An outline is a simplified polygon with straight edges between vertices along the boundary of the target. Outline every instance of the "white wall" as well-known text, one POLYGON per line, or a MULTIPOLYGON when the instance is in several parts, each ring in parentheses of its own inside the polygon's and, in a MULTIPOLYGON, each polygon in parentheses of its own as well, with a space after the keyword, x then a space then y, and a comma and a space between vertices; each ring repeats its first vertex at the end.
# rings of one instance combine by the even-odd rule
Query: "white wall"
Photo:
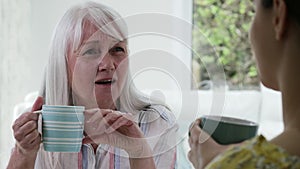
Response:
POLYGON ((24 97, 30 90, 30 81, 26 81, 31 78, 31 68, 30 64, 32 59, 29 48, 30 38, 30 29, 29 25, 30 17, 30 3, 24 1, 10 0, 1 0, 0 3, 0 132, 0 168, 4 168, 4 162, 6 162, 9 155, 9 141, 12 136, 11 131, 11 121, 13 113, 13 108, 18 102, 22 101, 24 97))

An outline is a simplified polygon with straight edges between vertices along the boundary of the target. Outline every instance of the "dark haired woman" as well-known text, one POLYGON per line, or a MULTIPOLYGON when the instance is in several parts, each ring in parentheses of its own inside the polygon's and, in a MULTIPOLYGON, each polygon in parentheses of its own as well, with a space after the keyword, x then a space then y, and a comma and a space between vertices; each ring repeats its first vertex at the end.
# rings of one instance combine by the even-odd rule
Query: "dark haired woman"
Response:
POLYGON ((300 146, 299 142, 300 138, 300 97, 299 93, 300 87, 300 75, 299 77, 300 68, 300 1, 292 0, 254 0, 256 12, 250 32, 250 39, 252 46, 253 52, 256 58, 261 81, 267 87, 282 92, 282 97, 283 113, 284 131, 272 140, 267 140, 261 135, 237 145, 225 146, 217 144, 212 138, 204 139, 207 134, 198 127, 200 120, 196 120, 190 131, 191 135, 189 141, 191 149, 188 155, 195 168, 228 168, 232 169, 245 168, 265 168, 280 169, 284 168, 295 169, 300 169, 300 146))

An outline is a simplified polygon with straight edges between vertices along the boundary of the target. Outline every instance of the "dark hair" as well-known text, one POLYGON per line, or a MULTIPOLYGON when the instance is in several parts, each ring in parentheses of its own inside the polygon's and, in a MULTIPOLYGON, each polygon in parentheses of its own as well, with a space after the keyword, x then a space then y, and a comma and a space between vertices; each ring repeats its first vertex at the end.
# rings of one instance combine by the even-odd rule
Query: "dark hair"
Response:
MULTIPOLYGON (((299 25, 300 23, 300 11, 299 9, 300 5, 300 1, 298 0, 285 0, 286 5, 287 7, 288 17, 298 22, 299 25)), ((272 7, 273 3, 273 0, 262 0, 262 4, 264 8, 268 8, 272 7)))
POLYGON ((273 3, 273 0, 262 0, 262 4, 264 8, 268 8, 272 7, 273 3))

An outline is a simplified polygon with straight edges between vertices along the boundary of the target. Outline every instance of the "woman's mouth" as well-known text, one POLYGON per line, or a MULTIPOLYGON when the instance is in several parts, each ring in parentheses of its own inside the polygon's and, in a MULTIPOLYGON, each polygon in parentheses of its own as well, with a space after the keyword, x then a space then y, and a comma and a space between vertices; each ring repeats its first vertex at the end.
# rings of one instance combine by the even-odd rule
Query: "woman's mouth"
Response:
POLYGON ((99 80, 95 82, 95 84, 100 85, 110 85, 116 82, 116 80, 114 79, 101 79, 103 80, 99 80))

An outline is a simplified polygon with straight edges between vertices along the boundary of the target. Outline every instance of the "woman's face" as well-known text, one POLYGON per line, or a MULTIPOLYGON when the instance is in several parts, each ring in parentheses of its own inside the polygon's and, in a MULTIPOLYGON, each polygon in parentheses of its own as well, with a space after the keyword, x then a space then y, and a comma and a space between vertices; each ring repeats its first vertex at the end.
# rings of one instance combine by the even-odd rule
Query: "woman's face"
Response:
POLYGON ((96 27, 92 26, 93 32, 89 26, 89 30, 85 32, 82 42, 78 50, 69 55, 68 60, 69 74, 69 79, 72 83, 73 96, 75 100, 76 104, 80 104, 90 108, 96 108, 94 107, 114 109, 115 107, 115 100, 119 97, 125 82, 127 75, 128 63, 127 44, 123 41, 119 41, 97 29, 96 27))
POLYGON ((250 31, 250 40, 252 47, 253 53, 256 59, 259 73, 262 83, 266 86, 275 89, 277 88, 276 76, 278 67, 278 55, 280 48, 278 48, 278 44, 275 37, 275 33, 273 25, 272 9, 267 9, 262 6, 262 0, 254 0, 255 8, 255 15, 253 19, 250 31))

